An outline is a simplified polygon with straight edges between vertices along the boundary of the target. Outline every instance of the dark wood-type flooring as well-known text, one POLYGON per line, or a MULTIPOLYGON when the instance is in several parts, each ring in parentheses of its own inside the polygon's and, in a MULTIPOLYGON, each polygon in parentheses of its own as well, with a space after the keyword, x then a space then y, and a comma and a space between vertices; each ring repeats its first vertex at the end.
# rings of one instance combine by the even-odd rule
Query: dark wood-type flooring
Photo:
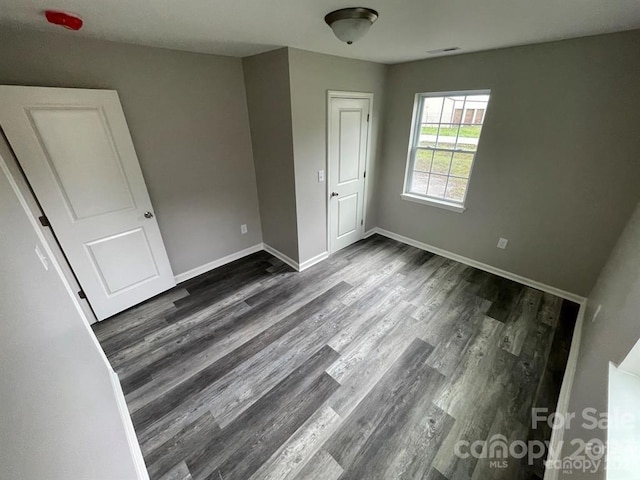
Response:
POLYGON ((487 460, 457 458, 453 449, 457 440, 480 441, 500 432, 510 440, 550 439, 549 429, 530 430, 530 411, 533 406, 555 409, 578 307, 571 302, 380 236, 374 236, 341 251, 300 274, 265 252, 257 253, 185 282, 164 294, 95 326, 97 337, 119 375, 151 479, 179 480, 348 479, 537 479, 543 476, 542 460, 531 466, 510 458, 506 468, 493 468, 487 460))

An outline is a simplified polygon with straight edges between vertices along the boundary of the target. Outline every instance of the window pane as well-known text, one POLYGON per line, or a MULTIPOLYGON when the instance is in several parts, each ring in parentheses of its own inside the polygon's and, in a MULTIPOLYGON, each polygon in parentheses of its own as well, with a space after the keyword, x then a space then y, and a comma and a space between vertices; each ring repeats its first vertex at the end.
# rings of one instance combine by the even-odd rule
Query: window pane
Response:
POLYGON ((429 150, 417 149, 416 152, 416 157, 415 161, 414 170, 424 172, 429 172, 431 168, 431 162, 433 154, 433 151, 429 150))
POLYGON ((465 125, 460 127, 460 132, 456 144, 456 149, 461 149, 471 151, 476 151, 480 135, 481 125, 465 125))
POLYGON ((430 196, 436 197, 443 198, 447 181, 447 177, 443 175, 431 175, 429 180, 429 184, 427 194, 430 196))
POLYGON ((431 168, 432 173, 447 175, 449 174, 449 169, 451 161, 452 156, 451 152, 444 151, 440 151, 436 150, 433 157, 432 170, 431 168))
POLYGON ((457 116, 457 112, 456 111, 460 108, 462 104, 455 100, 454 97, 444 97, 444 100, 440 122, 446 125, 450 125, 454 123, 460 123, 460 120, 456 120, 457 116))
POLYGON ((462 202, 464 198, 465 193, 468 183, 468 179, 462 179, 450 177, 446 190, 446 199, 458 202, 462 202))
POLYGON ((452 122, 455 123, 461 123, 462 121, 463 109, 461 108, 456 108, 453 113, 453 117, 452 122))
POLYGON ((444 99, 443 97, 426 97, 423 101, 422 123, 439 123, 440 121, 444 99))
POLYGON ((438 133, 439 124, 431 124, 427 123, 421 125, 419 142, 417 146, 424 147, 435 147, 438 133))
POLYGON ((468 178, 470 174, 471 167, 473 160, 474 154, 470 153, 454 153, 450 173, 450 175, 468 178))
POLYGON ((451 126, 442 124, 440 128, 436 147, 438 148, 455 149, 456 139, 458 134, 459 126, 451 126))
POLYGON ((411 185, 409 189, 411 193, 417 193, 422 195, 426 194, 428 182, 429 182, 429 174, 422 172, 413 171, 412 180, 411 185))
POLYGON ((474 114, 475 116, 475 109, 467 108, 465 112, 464 113, 464 123, 468 123, 468 124, 473 122, 474 114))
POLYGON ((480 137, 481 125, 462 125, 460 128, 459 137, 463 139, 471 139, 476 140, 480 137))

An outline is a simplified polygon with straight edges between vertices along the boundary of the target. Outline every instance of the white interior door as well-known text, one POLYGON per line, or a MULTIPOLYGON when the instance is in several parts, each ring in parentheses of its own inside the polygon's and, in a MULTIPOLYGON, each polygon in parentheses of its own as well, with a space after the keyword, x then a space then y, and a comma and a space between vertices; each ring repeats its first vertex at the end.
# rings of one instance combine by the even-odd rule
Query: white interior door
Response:
POLYGON ((0 123, 53 229, 99 320, 106 318, 174 286, 175 282, 119 99, 116 91, 8 86, 0 86, 0 123))
POLYGON ((364 232, 364 203, 365 175, 368 141, 368 125, 371 102, 370 98, 348 98, 329 96, 329 139, 328 143, 329 159, 329 234, 330 252, 334 252, 363 238, 364 232))

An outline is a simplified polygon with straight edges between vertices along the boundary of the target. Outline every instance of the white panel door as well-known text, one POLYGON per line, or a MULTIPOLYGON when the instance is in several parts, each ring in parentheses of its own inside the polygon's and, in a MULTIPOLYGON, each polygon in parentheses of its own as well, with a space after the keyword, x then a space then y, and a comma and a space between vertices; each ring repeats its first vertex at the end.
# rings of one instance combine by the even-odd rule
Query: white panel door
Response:
POLYGON ((368 121, 371 102, 369 98, 353 98, 329 97, 329 139, 328 143, 329 161, 329 234, 330 252, 334 252, 363 238, 364 232, 363 223, 365 174, 368 140, 368 121))
POLYGON ((98 319, 102 320, 174 286, 175 282, 119 99, 116 91, 32 87, 0 86, 0 124, 20 163, 98 319))

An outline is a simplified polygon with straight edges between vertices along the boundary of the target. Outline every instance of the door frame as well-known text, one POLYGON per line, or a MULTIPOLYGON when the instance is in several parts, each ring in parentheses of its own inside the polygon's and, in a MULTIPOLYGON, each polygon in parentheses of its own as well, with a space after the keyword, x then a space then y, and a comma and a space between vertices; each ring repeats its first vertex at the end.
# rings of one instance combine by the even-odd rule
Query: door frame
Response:
POLYGON ((326 231, 327 251, 329 255, 334 253, 331 246, 331 207, 330 202, 331 198, 330 173, 331 112, 331 103, 334 98, 361 99, 369 99, 369 120, 367 123, 367 138, 365 160, 365 171, 363 197, 363 205, 362 218, 363 222, 362 235, 361 239, 365 237, 365 233, 364 229, 366 224, 368 183, 371 175, 367 175, 369 168, 372 137, 373 110, 374 92, 357 92, 349 91, 327 90, 326 117, 326 158, 325 179, 326 187, 325 191, 326 195, 326 218, 327 216, 326 231))
MULTIPOLYGON (((13 150, 0 124, 0 167, 4 164, 6 171, 11 183, 18 189, 29 210, 29 216, 39 219, 44 213, 36 196, 13 150)), ((79 295, 83 289, 75 273, 59 243, 56 239, 52 226, 44 227, 38 222, 46 244, 51 251, 61 269, 65 280, 71 287, 74 292, 74 300, 78 302, 87 320, 89 325, 99 322, 88 299, 79 295)))

